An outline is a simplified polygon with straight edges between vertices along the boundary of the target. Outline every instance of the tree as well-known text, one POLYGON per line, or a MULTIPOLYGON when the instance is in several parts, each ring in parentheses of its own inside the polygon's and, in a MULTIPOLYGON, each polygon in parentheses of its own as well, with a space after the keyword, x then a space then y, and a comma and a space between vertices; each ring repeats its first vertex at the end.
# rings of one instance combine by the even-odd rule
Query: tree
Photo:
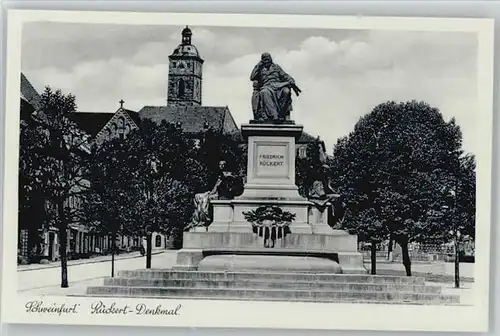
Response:
POLYGON ((219 160, 224 160, 236 170, 243 170, 244 162, 238 154, 243 151, 237 142, 226 136, 218 134, 207 129, 205 133, 195 136, 183 132, 180 124, 174 124, 163 121, 159 124, 144 119, 139 130, 133 131, 124 139, 110 141, 94 151, 89 179, 95 187, 86 205, 89 225, 99 232, 115 234, 119 232, 146 237, 146 268, 151 268, 152 232, 165 233, 175 238, 183 232, 194 210, 194 194, 212 188, 211 179, 219 160))
POLYGON ((42 182, 41 175, 44 158, 41 145, 45 138, 44 128, 30 116, 26 120, 22 120, 20 124, 19 180, 18 197, 19 201, 18 208, 18 229, 20 234, 22 229, 28 232, 27 247, 28 259, 34 260, 35 254, 40 253, 40 245, 39 232, 45 230, 49 225, 50 216, 46 208, 46 199, 44 195, 44 187, 42 182))
POLYGON ((36 172, 37 190, 42 191, 47 203, 55 211, 53 222, 58 230, 61 266, 61 287, 68 287, 67 266, 67 247, 68 239, 67 232, 69 225, 80 221, 79 209, 71 205, 73 200, 86 192, 88 186, 84 180, 85 172, 88 161, 86 144, 88 139, 68 117, 72 113, 76 110, 75 98, 72 94, 64 95, 60 90, 54 91, 48 86, 41 96, 40 108, 34 115, 38 131, 33 153, 35 158, 29 166, 29 170, 36 172))
POLYGON ((475 155, 467 154, 460 158, 460 163, 459 167, 460 169, 457 175, 456 210, 456 220, 457 226, 463 237, 469 237, 475 239, 476 190, 476 166, 475 155))
POLYGON ((85 223, 92 232, 98 235, 110 235, 112 240, 111 244, 111 276, 114 277, 114 262, 116 250, 116 240, 119 234, 128 234, 128 227, 124 224, 129 220, 128 211, 132 205, 126 193, 127 188, 135 182, 132 178, 133 173, 130 168, 134 168, 128 154, 126 144, 123 140, 116 139, 105 143, 99 148, 93 147, 92 158, 86 177, 91 183, 90 191, 83 200, 82 211, 85 215, 85 223))
POLYGON ((410 101, 405 103, 388 102, 376 106, 373 111, 360 119, 351 133, 337 142, 334 151, 334 168, 332 173, 336 174, 339 185, 348 207, 345 224, 348 229, 358 233, 362 239, 368 239, 373 243, 391 237, 402 247, 403 261, 407 275, 411 275, 411 263, 408 250, 408 244, 413 241, 425 241, 443 230, 443 222, 436 226, 434 221, 430 220, 433 209, 440 209, 443 201, 442 190, 456 169, 456 159, 461 147, 461 132, 454 119, 446 123, 438 110, 423 102, 410 101))
POLYGON ((247 145, 240 142, 239 139, 231 137, 230 135, 218 133, 207 125, 205 129, 196 136, 199 140, 197 155, 197 159, 202 165, 205 183, 201 184, 199 192, 203 192, 211 189, 216 182, 218 177, 219 165, 220 161, 226 161, 226 168, 230 170, 240 177, 246 176, 247 162, 247 145))
POLYGON ((461 257, 461 252, 460 247, 464 242, 464 238, 475 239, 475 188, 476 184, 475 167, 475 159, 473 155, 465 155, 458 158, 456 169, 450 179, 448 184, 443 189, 446 193, 446 203, 443 207, 442 216, 446 225, 443 231, 444 241, 447 242, 453 241, 454 245, 455 287, 460 288, 460 276, 459 265, 461 257))
POLYGON ((296 183, 299 189, 299 194, 304 197, 308 198, 308 191, 312 185, 319 169, 320 169, 321 165, 318 155, 317 143, 311 142, 306 145, 306 151, 307 155, 304 157, 296 156, 296 183))
MULTIPOLYGON (((203 131, 198 134, 190 134, 183 132, 181 124, 171 124, 164 122, 158 125, 152 122, 146 122, 141 125, 140 138, 144 147, 134 145, 135 150, 139 150, 138 156, 146 154, 148 158, 142 162, 152 162, 157 172, 151 175, 150 179, 137 184, 144 190, 153 190, 152 197, 144 197, 147 193, 136 193, 144 198, 136 204, 143 204, 144 212, 153 207, 146 205, 146 199, 155 204, 155 194, 164 195, 164 200, 167 204, 161 206, 164 218, 160 221, 166 224, 165 228, 170 235, 181 235, 190 222, 194 209, 194 197, 196 193, 204 192, 213 188, 218 177, 220 160, 226 162, 225 167, 242 179, 246 169, 246 147, 229 135, 217 132, 207 125, 203 131)), ((146 178, 150 163, 144 165, 145 173, 140 175, 146 178)), ((242 194, 243 188, 232 191, 236 194, 242 194)), ((154 211, 158 217, 162 212, 154 211)), ((150 218, 155 218, 153 213, 150 218)))
POLYGON ((143 121, 140 131, 133 132, 123 144, 127 147, 123 150, 127 155, 122 166, 129 170, 132 181, 124 192, 131 206, 126 211, 126 219, 127 231, 146 237, 147 246, 146 251, 146 268, 151 268, 152 232, 161 232, 170 235, 183 231, 185 225, 189 222, 189 218, 193 210, 193 199, 195 192, 203 183, 203 168, 196 158, 196 148, 193 140, 185 134, 179 126, 164 122, 159 125, 149 121, 143 121))

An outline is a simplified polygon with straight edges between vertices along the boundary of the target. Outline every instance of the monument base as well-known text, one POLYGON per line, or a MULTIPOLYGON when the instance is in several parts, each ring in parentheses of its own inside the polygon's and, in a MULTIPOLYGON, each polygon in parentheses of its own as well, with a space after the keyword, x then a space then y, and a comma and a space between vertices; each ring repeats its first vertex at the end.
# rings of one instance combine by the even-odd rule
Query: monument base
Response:
POLYGON ((288 256, 252 255, 215 255, 204 258, 198 265, 198 271, 205 272, 262 272, 291 273, 317 273, 338 274, 342 273, 342 269, 336 261, 326 258, 302 256, 288 256))
POLYGON ((303 198, 299 200, 280 200, 258 199, 245 199, 223 200, 216 200, 212 201, 214 222, 208 228, 208 232, 253 232, 252 224, 247 221, 244 216, 244 212, 252 211, 262 205, 276 205, 281 207, 284 211, 288 211, 297 215, 294 221, 290 226, 291 233, 312 233, 312 228, 309 224, 309 209, 312 203, 303 198))
MULTIPOLYGON (((320 234, 292 233, 288 234, 282 239, 277 239, 274 243, 274 247, 264 247, 263 239, 250 230, 246 232, 184 232, 183 248, 177 253, 177 262, 173 269, 182 270, 199 270, 199 266, 215 265, 214 270, 224 266, 222 260, 230 260, 234 263, 231 267, 236 268, 240 271, 244 271, 249 264, 248 260, 258 260, 269 262, 260 266, 263 270, 267 269, 271 270, 273 265, 278 262, 279 258, 288 257, 296 257, 298 263, 294 269, 292 262, 286 265, 287 270, 291 272, 304 272, 304 263, 307 259, 313 262, 317 271, 323 267, 337 273, 352 274, 366 274, 367 271, 364 266, 362 253, 357 252, 357 237, 340 230, 332 230, 331 234, 320 234), (213 256, 227 256, 216 260, 215 264, 203 264, 205 259, 213 256), (253 259, 248 256, 260 257, 253 259), (319 264, 319 259, 325 260, 319 264), (234 256, 247 256, 239 258, 234 256)), ((248 271, 254 269, 250 267, 248 271)))
POLYGON ((240 196, 239 196, 234 199, 243 200, 285 200, 304 201, 308 201, 304 197, 300 196, 297 186, 279 185, 268 184, 264 185, 260 184, 249 184, 247 183, 244 188, 244 193, 240 196))
POLYGON ((322 212, 311 202, 300 195, 295 180, 295 142, 302 134, 302 126, 291 123, 265 124, 254 123, 242 125, 241 129, 243 137, 248 140, 248 153, 247 182, 242 195, 231 200, 212 200, 213 214, 213 222, 206 228, 195 228, 190 232, 184 233, 183 249, 178 252, 176 270, 251 271, 274 271, 279 270, 292 272, 368 273, 364 267, 362 254, 357 252, 357 237, 340 230, 333 230, 328 224, 328 211, 322 212), (279 206, 282 210, 295 214, 295 218, 286 229, 282 227, 255 227, 245 219, 244 213, 266 205, 279 206))

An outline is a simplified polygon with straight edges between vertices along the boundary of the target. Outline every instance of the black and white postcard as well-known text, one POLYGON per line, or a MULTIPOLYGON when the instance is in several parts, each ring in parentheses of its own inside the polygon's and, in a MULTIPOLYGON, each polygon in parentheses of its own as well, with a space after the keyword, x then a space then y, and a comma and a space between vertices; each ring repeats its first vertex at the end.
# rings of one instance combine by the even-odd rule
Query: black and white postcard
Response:
POLYGON ((376 17, 41 11, 8 11, 3 210, 2 321, 12 323, 259 328, 445 331, 484 331, 488 328, 493 97, 493 21, 486 19, 386 18, 376 17))

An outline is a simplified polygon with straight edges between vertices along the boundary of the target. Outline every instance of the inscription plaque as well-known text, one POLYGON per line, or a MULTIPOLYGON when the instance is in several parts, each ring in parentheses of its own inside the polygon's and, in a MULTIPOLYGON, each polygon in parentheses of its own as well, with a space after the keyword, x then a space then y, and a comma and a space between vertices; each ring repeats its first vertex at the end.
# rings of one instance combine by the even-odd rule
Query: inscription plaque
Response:
POLYGON ((288 149, 286 145, 270 145, 258 144, 257 147, 256 166, 257 164, 257 176, 262 177, 279 177, 284 178, 288 177, 289 170, 288 163, 288 149))

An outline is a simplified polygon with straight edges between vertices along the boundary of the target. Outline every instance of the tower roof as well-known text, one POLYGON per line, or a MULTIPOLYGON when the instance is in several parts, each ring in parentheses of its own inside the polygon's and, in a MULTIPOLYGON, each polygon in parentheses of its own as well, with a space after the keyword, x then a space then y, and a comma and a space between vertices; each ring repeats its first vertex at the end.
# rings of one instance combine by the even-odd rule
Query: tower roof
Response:
POLYGON ((200 58, 199 52, 195 46, 191 44, 192 33, 191 29, 187 26, 182 30, 181 34, 182 36, 181 42, 174 50, 171 56, 177 57, 182 56, 188 56, 200 58))
POLYGON ((181 33, 183 37, 190 37, 192 36, 192 32, 190 28, 187 25, 182 31, 182 33, 181 33))

